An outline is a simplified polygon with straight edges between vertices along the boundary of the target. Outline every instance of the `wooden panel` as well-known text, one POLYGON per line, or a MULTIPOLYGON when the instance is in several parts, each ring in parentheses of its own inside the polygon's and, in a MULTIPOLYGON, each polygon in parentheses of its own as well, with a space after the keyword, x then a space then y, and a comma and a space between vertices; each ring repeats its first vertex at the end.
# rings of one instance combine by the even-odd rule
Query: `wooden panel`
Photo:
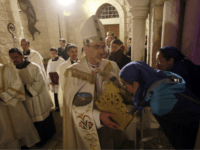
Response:
POLYGON ((105 38, 107 35, 106 36, 107 31, 112 31, 113 32, 115 36, 117 36, 118 39, 119 37, 119 24, 116 24, 112 25, 104 25, 105 33, 105 38))

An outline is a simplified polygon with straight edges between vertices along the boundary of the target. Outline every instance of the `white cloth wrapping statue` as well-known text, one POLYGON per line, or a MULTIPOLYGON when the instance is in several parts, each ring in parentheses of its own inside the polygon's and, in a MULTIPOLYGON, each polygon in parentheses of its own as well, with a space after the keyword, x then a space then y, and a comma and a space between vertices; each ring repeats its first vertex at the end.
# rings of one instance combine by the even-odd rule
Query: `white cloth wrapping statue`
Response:
POLYGON ((20 146, 25 146, 30 147, 39 142, 40 140, 39 136, 28 113, 27 112, 22 102, 23 101, 25 100, 25 95, 23 85, 19 76, 16 72, 13 67, 7 66, 0 64, 0 149, 18 149, 22 147, 20 146))
POLYGON ((39 65, 41 68, 44 75, 46 84, 48 85, 48 83, 45 69, 43 63, 43 57, 36 51, 32 49, 30 49, 30 54, 28 55, 24 55, 24 59, 25 58, 27 57, 28 59, 27 60, 31 62, 33 62, 39 65))
POLYGON ((17 69, 17 71, 22 80, 23 84, 26 85, 26 89, 29 91, 32 96, 32 97, 26 94, 26 101, 24 101, 24 104, 27 110, 33 121, 33 122, 37 122, 45 120, 48 117, 52 107, 53 107, 53 104, 50 95, 48 91, 44 80, 44 76, 42 72, 40 67, 35 63, 31 62, 29 65, 24 68, 20 69, 17 69))
MULTIPOLYGON (((99 136, 98 138, 97 128, 101 128, 102 126, 100 122, 100 111, 96 109, 94 104, 95 98, 95 80, 99 86, 99 92, 102 92, 104 89, 104 84, 107 83, 110 78, 115 77, 119 80, 119 69, 116 63, 108 60, 102 60, 98 68, 98 73, 95 75, 92 74, 92 68, 90 68, 85 57, 80 62, 73 65, 68 68, 65 73, 66 79, 64 87, 64 102, 63 107, 64 137, 63 141, 64 145, 63 149, 100 149, 99 136)), ((108 134, 110 133, 105 133, 103 138, 107 140, 105 143, 109 145, 111 143, 111 139, 113 135, 108 134)))
MULTIPOLYGON (((63 63, 57 68, 57 72, 59 76, 59 84, 58 95, 58 99, 60 110, 60 115, 63 116, 63 98, 64 82, 64 74, 67 68, 72 65, 71 62, 71 60, 69 59, 63 63)), ((78 62, 80 62, 79 60, 78 62)))
MULTIPOLYGON (((62 58, 58 57, 58 60, 54 61, 53 62, 51 58, 48 62, 47 71, 47 79, 49 84, 52 82, 49 74, 51 72, 56 72, 56 70, 58 67, 60 65, 66 61, 62 58)), ((58 89, 59 85, 53 85, 55 86, 50 85, 50 88, 52 92, 57 93, 58 93, 58 89)))

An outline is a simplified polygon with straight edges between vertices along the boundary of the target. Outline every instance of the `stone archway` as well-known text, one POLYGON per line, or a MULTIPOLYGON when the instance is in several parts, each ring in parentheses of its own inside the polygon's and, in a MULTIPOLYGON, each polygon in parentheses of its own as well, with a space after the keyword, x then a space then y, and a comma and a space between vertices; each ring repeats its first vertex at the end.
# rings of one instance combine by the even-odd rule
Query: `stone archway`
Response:
POLYGON ((95 12, 95 14, 96 14, 98 10, 101 6, 105 4, 109 4, 115 7, 119 14, 120 21, 119 22, 119 39, 123 42, 125 42, 125 17, 124 10, 123 10, 121 5, 115 0, 108 0, 110 1, 105 0, 101 0, 100 4, 99 2, 97 8, 95 12))

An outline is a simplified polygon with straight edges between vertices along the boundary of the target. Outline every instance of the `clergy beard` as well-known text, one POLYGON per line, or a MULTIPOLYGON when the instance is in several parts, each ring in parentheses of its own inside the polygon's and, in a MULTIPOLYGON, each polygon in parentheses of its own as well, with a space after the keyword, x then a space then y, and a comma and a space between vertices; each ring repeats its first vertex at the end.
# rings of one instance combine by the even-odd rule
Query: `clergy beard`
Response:
POLYGON ((22 58, 21 62, 20 62, 17 64, 15 64, 17 62, 19 61, 14 61, 14 64, 16 67, 21 67, 22 66, 24 62, 22 58))

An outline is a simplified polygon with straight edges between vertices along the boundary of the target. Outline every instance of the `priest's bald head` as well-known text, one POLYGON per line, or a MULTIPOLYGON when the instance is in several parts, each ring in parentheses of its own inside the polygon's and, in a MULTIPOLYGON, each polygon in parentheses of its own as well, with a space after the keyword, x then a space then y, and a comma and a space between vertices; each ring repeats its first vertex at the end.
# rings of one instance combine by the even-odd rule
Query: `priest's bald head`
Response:
POLYGON ((81 33, 83 40, 83 44, 84 44, 83 48, 85 52, 86 56, 88 62, 94 65, 98 64, 102 59, 103 55, 105 51, 105 31, 103 26, 101 22, 97 17, 97 16, 94 15, 87 19, 83 26, 80 33, 81 33))

